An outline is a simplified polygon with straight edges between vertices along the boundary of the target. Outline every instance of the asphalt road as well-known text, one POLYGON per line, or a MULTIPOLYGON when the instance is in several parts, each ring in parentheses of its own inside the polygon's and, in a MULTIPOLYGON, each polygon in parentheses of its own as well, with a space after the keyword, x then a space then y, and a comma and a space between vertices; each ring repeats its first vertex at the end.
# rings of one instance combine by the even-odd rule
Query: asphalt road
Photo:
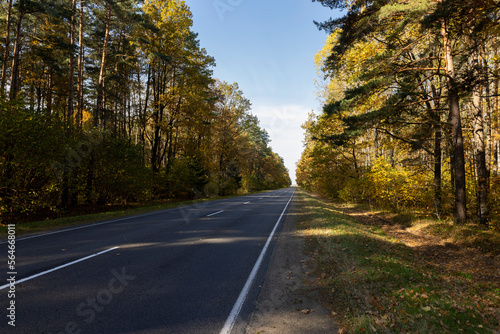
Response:
POLYGON ((116 333, 144 334, 149 333, 238 333, 243 331, 250 317, 272 253, 275 238, 268 238, 273 231, 279 233, 282 222, 277 225, 294 192, 294 187, 264 193, 198 204, 149 214, 27 237, 17 236, 15 244, 15 268, 8 268, 9 244, 3 239, 0 248, 0 333, 82 334, 87 333, 111 334, 116 333), (16 279, 16 285, 12 286, 9 281, 11 277, 16 279))

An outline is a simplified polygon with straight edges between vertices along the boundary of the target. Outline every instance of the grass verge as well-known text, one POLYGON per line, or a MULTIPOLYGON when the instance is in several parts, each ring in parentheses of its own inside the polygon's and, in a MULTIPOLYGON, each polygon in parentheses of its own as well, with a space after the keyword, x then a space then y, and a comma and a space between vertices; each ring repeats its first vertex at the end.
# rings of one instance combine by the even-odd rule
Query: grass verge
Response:
POLYGON ((499 329, 500 283, 484 280, 476 280, 467 273, 462 272, 444 271, 432 265, 416 251, 385 232, 380 226, 365 224, 339 211, 334 204, 318 199, 299 189, 297 194, 301 216, 296 227, 308 237, 311 254, 318 267, 318 284, 321 288, 323 300, 329 304, 334 311, 336 320, 341 324, 341 332, 358 333, 493 333, 499 329))

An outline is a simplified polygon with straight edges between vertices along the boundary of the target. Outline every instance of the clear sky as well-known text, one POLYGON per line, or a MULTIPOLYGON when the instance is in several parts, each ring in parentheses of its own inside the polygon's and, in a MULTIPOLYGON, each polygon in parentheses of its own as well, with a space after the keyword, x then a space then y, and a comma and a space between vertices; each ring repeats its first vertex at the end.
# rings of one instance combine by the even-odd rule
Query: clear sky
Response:
POLYGON ((198 33, 201 45, 216 61, 214 76, 222 81, 231 83, 236 82, 245 95, 252 103, 252 113, 260 119, 262 127, 269 133, 273 150, 284 158, 294 184, 296 164, 303 149, 303 131, 300 126, 307 118, 308 112, 321 110, 320 103, 316 100, 314 81, 317 77, 314 56, 323 46, 327 36, 324 31, 319 31, 312 20, 320 22, 341 15, 317 3, 310 0, 186 0, 187 5, 192 9, 194 23, 193 30, 198 33))

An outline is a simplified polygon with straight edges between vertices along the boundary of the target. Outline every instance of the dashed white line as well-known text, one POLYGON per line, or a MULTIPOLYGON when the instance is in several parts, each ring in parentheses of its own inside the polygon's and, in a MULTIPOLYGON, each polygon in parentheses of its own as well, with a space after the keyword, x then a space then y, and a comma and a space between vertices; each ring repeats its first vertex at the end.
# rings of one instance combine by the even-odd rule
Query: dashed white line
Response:
MULTIPOLYGON (((29 236, 16 239, 16 242, 26 240, 57 234, 72 231, 83 229, 105 225, 112 223, 144 217, 176 210, 177 208, 169 209, 158 211, 137 215, 125 217, 117 219, 110 220, 97 223, 93 223, 85 225, 72 228, 65 229, 29 236)), ((8 243, 8 240, 0 242, 0 244, 8 243)))
MULTIPOLYGON (((42 272, 19 280, 16 280, 14 284, 17 284, 33 279, 64 268, 75 264, 86 260, 103 254, 119 248, 120 247, 115 247, 108 249, 95 254, 90 255, 88 256, 71 262, 42 272)), ((0 286, 0 290, 10 287, 11 283, 0 286)))
POLYGON ((208 215, 205 217, 211 217, 219 214, 224 212, 224 210, 222 210, 208 215))

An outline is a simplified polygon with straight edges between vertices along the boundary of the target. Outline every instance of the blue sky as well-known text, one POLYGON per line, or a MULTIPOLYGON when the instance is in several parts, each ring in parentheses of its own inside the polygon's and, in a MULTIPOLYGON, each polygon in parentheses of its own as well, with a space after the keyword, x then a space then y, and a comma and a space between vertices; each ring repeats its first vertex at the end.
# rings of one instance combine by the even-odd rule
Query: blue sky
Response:
POLYGON ((314 110, 319 111, 321 107, 316 98, 314 81, 317 77, 314 56, 323 46, 327 36, 324 31, 319 31, 312 20, 320 22, 338 14, 318 3, 307 0, 185 0, 193 14, 193 30, 198 33, 201 46, 207 50, 208 54, 214 57, 217 65, 214 69, 214 77, 230 83, 237 82, 244 95, 252 104, 252 113, 260 119, 261 125, 270 135, 272 149, 283 157, 292 179, 295 183, 295 166, 303 149, 303 131, 300 126, 307 118, 308 113, 314 110))

